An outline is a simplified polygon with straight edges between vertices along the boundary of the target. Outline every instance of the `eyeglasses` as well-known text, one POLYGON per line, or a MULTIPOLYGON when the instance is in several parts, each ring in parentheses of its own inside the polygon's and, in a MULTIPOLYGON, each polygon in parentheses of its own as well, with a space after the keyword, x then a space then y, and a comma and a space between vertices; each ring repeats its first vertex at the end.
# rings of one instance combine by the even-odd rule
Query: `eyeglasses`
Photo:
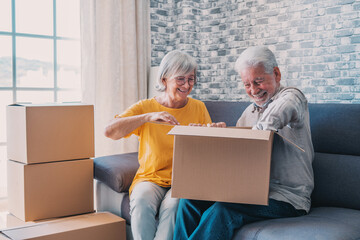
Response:
POLYGON ((187 80, 189 85, 193 86, 196 82, 196 81, 195 77, 189 77, 187 78, 183 76, 179 76, 174 78, 175 79, 177 84, 180 85, 184 85, 186 82, 186 78, 187 80))

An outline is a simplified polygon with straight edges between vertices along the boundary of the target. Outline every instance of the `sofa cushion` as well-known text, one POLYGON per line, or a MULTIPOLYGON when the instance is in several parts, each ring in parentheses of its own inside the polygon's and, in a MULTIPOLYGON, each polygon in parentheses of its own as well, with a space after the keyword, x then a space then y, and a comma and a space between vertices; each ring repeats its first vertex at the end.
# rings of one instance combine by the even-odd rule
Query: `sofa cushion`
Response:
MULTIPOLYGON (((360 192, 358 189, 360 185, 360 156, 353 156, 319 153, 315 153, 315 159, 313 164, 315 181, 315 187, 312 196, 312 203, 313 207, 320 206, 345 207, 360 210, 360 192)), ((121 205, 121 209, 122 215, 127 221, 129 223, 131 218, 129 214, 129 197, 126 195, 121 205)), ((120 163, 127 160, 116 159, 116 163, 120 163)), ((109 182, 105 184, 109 186, 109 182)))
POLYGON ((129 194, 127 193, 124 197, 122 202, 121 205, 121 213, 123 214, 121 214, 124 219, 125 219, 127 224, 130 224, 131 223, 130 206, 129 194))
POLYGON ((351 208, 360 210, 360 193, 359 189, 360 185, 360 156, 354 156, 320 153, 315 153, 315 158, 313 163, 315 187, 312 196, 312 202, 313 206, 327 206, 351 208))
MULTIPOLYGON (((292 218, 274 219, 257 222, 243 226, 242 228, 236 231, 233 240, 289 240, 287 239, 296 240, 310 239, 325 240, 339 240, 337 239, 349 240, 360 239, 360 211, 344 208, 322 207, 317 208, 313 208, 308 215, 292 218)), ((129 198, 126 194, 121 204, 121 215, 129 225, 131 221, 131 217, 129 213, 129 198)))
POLYGON ((251 240, 255 239, 260 240, 302 240, 306 239, 327 240, 336 240, 340 239, 345 240, 354 240, 360 238, 360 211, 342 208, 334 208, 322 207, 320 208, 313 208, 308 215, 292 218, 275 219, 257 222, 246 225, 236 232, 232 240, 251 240))
POLYGON ((131 184, 138 168, 139 168, 138 157, 138 152, 133 152, 135 153, 130 153, 113 155, 101 157, 94 158, 94 178, 104 183, 112 189, 117 192, 124 192, 128 191, 131 184))
POLYGON ((213 122, 220 122, 220 121, 224 122, 229 126, 235 126, 242 113, 251 103, 249 102, 239 102, 217 101, 204 101, 213 122))

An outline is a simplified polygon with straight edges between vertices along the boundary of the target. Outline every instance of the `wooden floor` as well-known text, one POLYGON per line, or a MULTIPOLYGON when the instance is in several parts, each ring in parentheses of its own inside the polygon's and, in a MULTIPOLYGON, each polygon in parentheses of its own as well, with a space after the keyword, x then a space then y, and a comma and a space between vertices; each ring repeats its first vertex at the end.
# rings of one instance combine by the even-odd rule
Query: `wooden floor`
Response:
POLYGON ((7 227, 7 221, 8 207, 8 203, 7 198, 0 198, 0 229, 3 229, 7 227))
POLYGON ((25 222, 19 219, 13 215, 8 212, 8 202, 7 198, 0 198, 0 230, 17 227, 33 224, 33 222, 25 222))

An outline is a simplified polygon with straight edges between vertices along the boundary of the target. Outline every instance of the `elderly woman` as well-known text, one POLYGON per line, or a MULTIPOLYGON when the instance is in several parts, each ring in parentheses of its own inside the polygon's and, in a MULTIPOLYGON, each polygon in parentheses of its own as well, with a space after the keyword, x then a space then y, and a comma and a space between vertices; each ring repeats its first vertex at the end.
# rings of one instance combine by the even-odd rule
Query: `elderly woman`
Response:
POLYGON ((116 117, 105 129, 105 136, 115 140, 135 134, 139 137, 139 162, 140 166, 130 188, 130 204, 131 226, 134 239, 172 239, 179 199, 171 198, 171 188, 173 145, 173 136, 167 134, 171 129, 172 125, 207 124, 212 123, 209 114, 203 102, 188 97, 196 81, 196 73, 197 65, 194 59, 186 53, 177 50, 168 53, 161 62, 159 69, 156 88, 163 93, 151 99, 141 100, 116 117))

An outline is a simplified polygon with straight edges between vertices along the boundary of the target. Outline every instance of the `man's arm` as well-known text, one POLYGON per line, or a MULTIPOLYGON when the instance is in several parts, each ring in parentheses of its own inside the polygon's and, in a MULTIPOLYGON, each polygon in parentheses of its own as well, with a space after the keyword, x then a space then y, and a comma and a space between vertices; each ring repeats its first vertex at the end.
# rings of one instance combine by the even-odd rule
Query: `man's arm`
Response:
POLYGON ((272 130, 276 131, 288 125, 291 127, 294 127, 298 124, 302 124, 302 119, 303 119, 307 104, 307 101, 305 97, 302 92, 293 88, 285 89, 277 99, 270 103, 268 107, 264 112, 262 116, 253 128, 253 129, 266 130, 272 130))

